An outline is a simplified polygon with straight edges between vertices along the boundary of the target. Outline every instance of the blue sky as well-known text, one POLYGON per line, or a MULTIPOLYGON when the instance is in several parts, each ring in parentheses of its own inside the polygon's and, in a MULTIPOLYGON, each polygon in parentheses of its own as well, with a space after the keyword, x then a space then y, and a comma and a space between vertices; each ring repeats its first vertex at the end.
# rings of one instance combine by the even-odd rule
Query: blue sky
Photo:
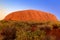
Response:
MULTIPOLYGON (((56 16, 60 21, 60 0, 0 0, 0 6, 4 6, 3 7, 3 8, 7 9, 5 10, 7 14, 10 12, 20 10, 25 10, 29 9, 40 10, 47 12, 49 12, 55 15, 56 15, 56 16)), ((1 7, 0 7, 0 8, 1 8, 1 7)))

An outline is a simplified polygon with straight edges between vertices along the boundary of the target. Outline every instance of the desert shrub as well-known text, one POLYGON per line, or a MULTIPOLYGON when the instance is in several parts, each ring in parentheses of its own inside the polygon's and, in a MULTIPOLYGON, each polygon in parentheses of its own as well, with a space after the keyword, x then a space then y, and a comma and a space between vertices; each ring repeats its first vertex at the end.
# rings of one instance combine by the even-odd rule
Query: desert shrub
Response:
POLYGON ((58 27, 55 23, 55 25, 53 25, 53 29, 58 29, 58 27))
POLYGON ((22 29, 19 31, 18 29, 17 33, 17 37, 16 40, 40 40, 45 39, 45 32, 43 31, 38 30, 32 31, 28 30, 30 31, 24 31, 26 30, 22 29))
MULTIPOLYGON (((1 34, 3 36, 3 39, 2 40, 55 40, 56 39, 56 36, 55 35, 50 35, 54 33, 55 34, 55 32, 52 33, 52 31, 54 31, 53 29, 59 29, 60 30, 59 28, 60 28, 60 23, 53 23, 53 22, 21 22, 21 21, 4 21, 4 20, 3 21, 0 21, 0 29, 2 29, 0 30, 1 31, 1 34), (1 30, 2 30, 2 31, 1 30), (17 31, 16 31, 17 30, 17 31)), ((59 31, 58 32, 59 32, 59 31)), ((57 34, 58 34, 58 33, 57 34)), ((58 37, 58 36, 57 37, 58 37)), ((60 36, 59 37, 60 37, 60 36)))
POLYGON ((2 30, 1 34, 3 37, 3 39, 1 40, 14 40, 16 37, 16 28, 15 27, 9 28, 11 27, 4 27, 2 30))

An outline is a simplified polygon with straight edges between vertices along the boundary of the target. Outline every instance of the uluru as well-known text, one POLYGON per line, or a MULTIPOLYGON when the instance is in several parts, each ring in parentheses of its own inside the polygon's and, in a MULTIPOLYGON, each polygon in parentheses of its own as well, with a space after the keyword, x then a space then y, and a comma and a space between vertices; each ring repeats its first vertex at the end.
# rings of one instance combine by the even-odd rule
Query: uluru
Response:
POLYGON ((50 13, 42 11, 36 10, 22 10, 24 11, 19 11, 13 12, 7 15, 4 19, 5 20, 9 20, 22 21, 53 21, 53 22, 57 21, 57 20, 56 16, 50 13))

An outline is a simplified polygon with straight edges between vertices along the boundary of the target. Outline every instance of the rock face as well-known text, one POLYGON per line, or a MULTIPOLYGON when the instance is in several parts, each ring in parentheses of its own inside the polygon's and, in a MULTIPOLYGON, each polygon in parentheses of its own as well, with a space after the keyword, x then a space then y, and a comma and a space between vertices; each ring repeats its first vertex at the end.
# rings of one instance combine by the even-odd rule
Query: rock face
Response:
POLYGON ((51 14, 46 12, 35 10, 25 10, 23 11, 19 11, 13 12, 8 15, 3 19, 6 20, 10 20, 23 21, 57 21, 56 15, 55 17, 53 14, 51 14))

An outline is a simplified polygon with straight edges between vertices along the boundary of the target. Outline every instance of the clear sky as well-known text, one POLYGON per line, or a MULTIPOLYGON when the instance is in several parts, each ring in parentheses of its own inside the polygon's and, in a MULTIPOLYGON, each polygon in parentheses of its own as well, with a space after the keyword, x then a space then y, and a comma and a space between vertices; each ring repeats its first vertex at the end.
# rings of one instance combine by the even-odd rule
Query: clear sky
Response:
MULTIPOLYGON (((2 11, 2 12, 0 12, 0 16, 4 14, 5 15, 13 11, 17 11, 17 10, 27 10, 27 9, 41 10, 46 12, 49 12, 53 14, 60 20, 60 0, 0 0, 0 11, 2 11), (2 13, 4 13, 2 14, 2 13)), ((1 17, 0 18, 1 18, 1 17)))

